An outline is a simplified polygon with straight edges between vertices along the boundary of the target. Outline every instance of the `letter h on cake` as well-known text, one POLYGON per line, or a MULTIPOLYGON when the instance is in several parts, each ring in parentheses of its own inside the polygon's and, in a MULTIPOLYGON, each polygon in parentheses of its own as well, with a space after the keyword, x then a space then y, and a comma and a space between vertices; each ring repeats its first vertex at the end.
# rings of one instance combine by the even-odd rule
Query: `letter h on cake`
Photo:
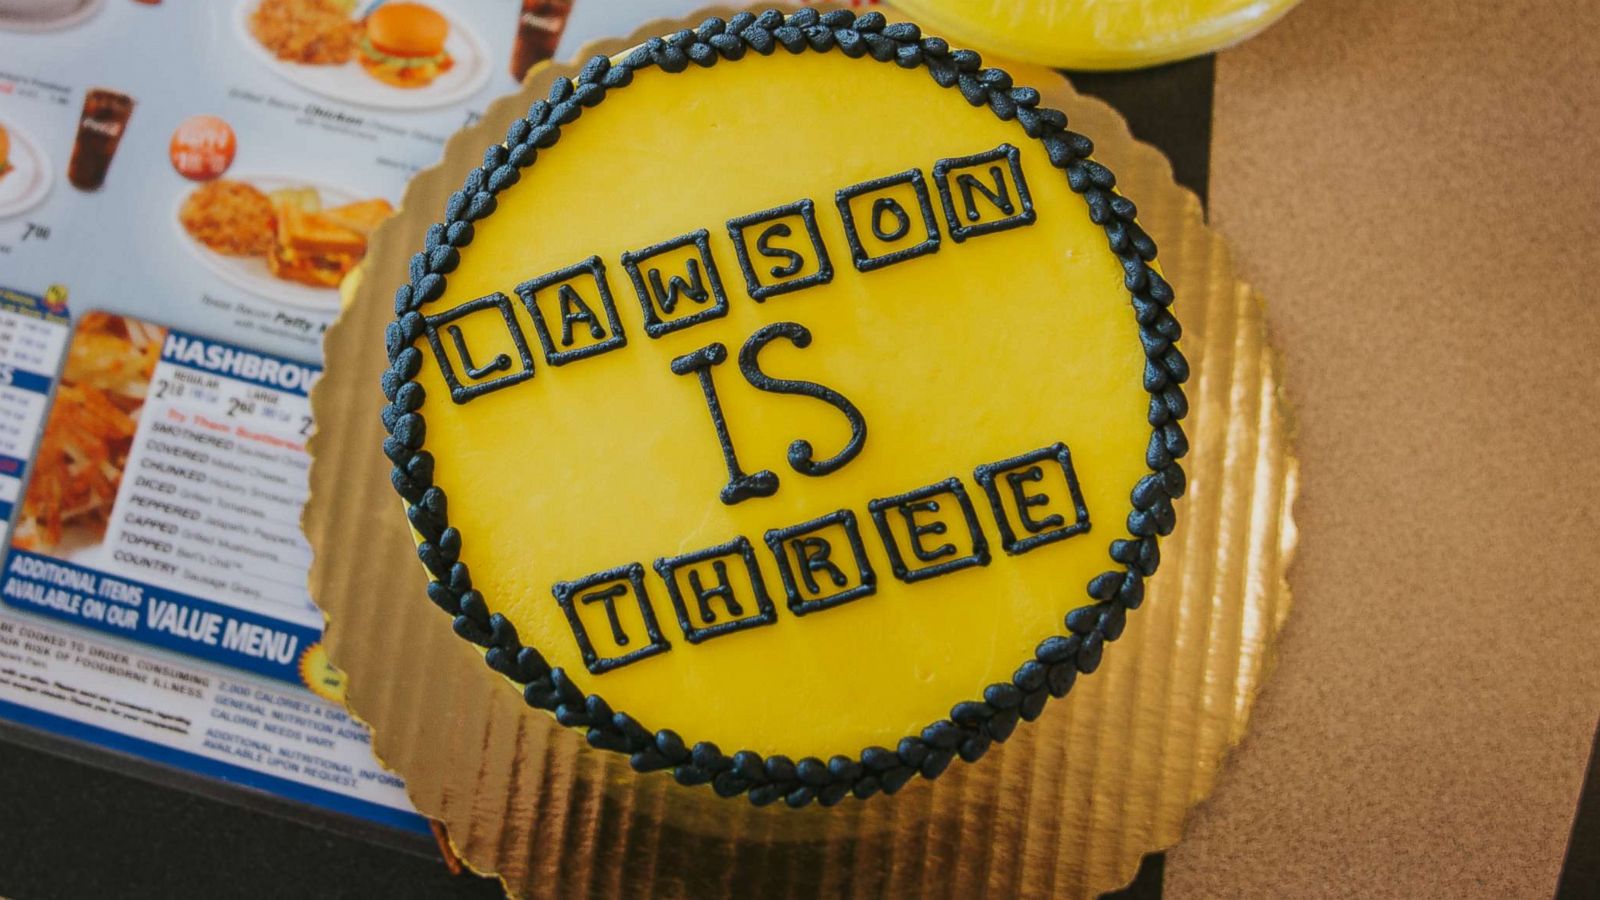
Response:
POLYGON ((774 623, 776 619, 775 608, 767 592, 750 542, 742 536, 726 543, 689 554, 656 560, 654 567, 664 581, 685 638, 693 645, 727 633, 774 623))

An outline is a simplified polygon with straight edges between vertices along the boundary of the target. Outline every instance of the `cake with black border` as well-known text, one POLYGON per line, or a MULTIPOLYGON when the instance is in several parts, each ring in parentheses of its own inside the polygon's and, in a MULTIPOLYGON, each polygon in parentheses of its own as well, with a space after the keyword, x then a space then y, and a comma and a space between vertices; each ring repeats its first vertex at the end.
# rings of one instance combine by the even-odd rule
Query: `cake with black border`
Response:
POLYGON ((1088 139, 1003 70, 881 12, 739 12, 586 62, 576 79, 558 78, 466 176, 414 254, 387 330, 383 449, 429 579, 426 595, 529 705, 584 733, 592 746, 724 796, 799 807, 890 793, 983 755, 1095 669, 1143 600, 1183 493, 1187 365, 1154 245, 1088 139))

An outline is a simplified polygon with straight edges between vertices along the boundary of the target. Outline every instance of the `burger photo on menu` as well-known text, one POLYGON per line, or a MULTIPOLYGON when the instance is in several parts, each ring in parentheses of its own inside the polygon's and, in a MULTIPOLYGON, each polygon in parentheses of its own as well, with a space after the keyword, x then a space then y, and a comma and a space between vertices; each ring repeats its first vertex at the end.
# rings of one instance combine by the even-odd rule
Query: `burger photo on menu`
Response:
POLYGON ((328 312, 339 306, 338 287, 342 278, 364 258, 371 232, 394 211, 387 199, 359 196, 347 190, 279 176, 221 177, 193 188, 181 199, 175 219, 181 238, 205 266, 226 283, 260 297, 328 312))
POLYGON ((294 84, 327 97, 362 106, 396 110, 429 109, 461 101, 485 85, 491 70, 490 53, 482 37, 440 2, 425 3, 394 0, 240 0, 235 15, 236 34, 258 60, 294 84))
POLYGON ((47 194, 52 183, 51 167, 34 142, 18 128, 0 119, 0 219, 17 216, 35 207, 47 194))
POLYGON ((454 66, 454 60, 444 47, 449 33, 449 23, 440 13, 422 3, 396 2, 380 6, 368 16, 358 40, 358 59, 363 68, 373 77, 388 84, 407 89, 426 87, 454 66))

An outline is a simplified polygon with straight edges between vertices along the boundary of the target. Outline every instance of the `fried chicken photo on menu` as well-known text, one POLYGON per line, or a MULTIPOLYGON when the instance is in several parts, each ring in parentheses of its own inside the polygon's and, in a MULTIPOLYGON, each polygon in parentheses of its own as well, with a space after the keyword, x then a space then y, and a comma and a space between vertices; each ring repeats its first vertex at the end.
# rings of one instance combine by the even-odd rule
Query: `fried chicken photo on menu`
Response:
POLYGON ((424 88, 453 66, 453 59, 444 48, 450 25, 443 15, 423 4, 410 2, 389 2, 378 7, 365 19, 363 32, 358 42, 359 61, 367 72, 380 81, 401 88, 424 88))
POLYGON ((33 471, 13 536, 14 546, 45 553, 56 549, 70 530, 96 542, 103 538, 164 335, 163 329, 104 313, 89 312, 80 320, 33 465, 33 471))
POLYGON ((280 60, 311 65, 344 65, 354 57, 361 26, 351 18, 355 0, 263 0, 249 16, 250 33, 280 60))
POLYGON ((9 161, 10 141, 9 134, 4 126, 0 126, 0 179, 2 179, 14 168, 9 161))
POLYGON ((180 223, 191 237, 218 253, 235 256, 263 256, 270 249, 274 227, 274 213, 272 201, 267 194, 248 184, 238 181, 219 179, 204 184, 194 190, 184 202, 179 215, 180 223))

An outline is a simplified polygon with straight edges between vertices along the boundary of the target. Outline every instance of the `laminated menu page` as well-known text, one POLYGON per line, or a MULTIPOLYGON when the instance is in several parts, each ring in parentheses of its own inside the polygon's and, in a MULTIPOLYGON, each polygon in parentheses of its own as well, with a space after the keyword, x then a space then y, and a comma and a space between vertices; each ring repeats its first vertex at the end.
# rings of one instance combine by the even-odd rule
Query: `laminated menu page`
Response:
POLYGON ((25 490, 16 503, 10 553, 0 575, 0 709, 8 718, 382 824, 420 830, 398 780, 372 760, 367 732, 338 705, 343 679, 325 662, 320 643, 322 621, 304 589, 309 550, 298 526, 308 464, 304 442, 311 425, 307 394, 320 368, 114 314, 92 312, 79 316, 25 490))
POLYGON ((367 823, 421 832, 399 780, 373 760, 365 728, 347 717, 339 701, 343 681, 321 654, 322 620, 306 596, 308 549, 297 525, 305 495, 306 391, 319 372, 322 334, 340 308, 339 282, 365 255, 374 229, 392 213, 411 174, 440 160, 446 139, 538 65, 594 36, 693 5, 675 0, 610 3, 591 0, 273 0, 0 0, 0 520, 8 536, 0 562, 0 730, 116 761, 136 757, 203 789, 224 780, 367 823))
POLYGON ((218 778, 370 822, 421 830, 398 781, 371 757, 364 728, 347 718, 338 702, 341 676, 321 661, 321 619, 306 598, 308 552, 297 525, 304 494, 305 389, 316 376, 324 331, 340 309, 340 280, 365 257, 373 232, 395 209, 412 174, 441 160, 446 140, 547 58, 569 55, 585 41, 693 8, 699 0, 252 0, 0 0, 0 515, 11 535, 0 563, 0 722, 54 742, 144 758, 210 785, 218 778))

